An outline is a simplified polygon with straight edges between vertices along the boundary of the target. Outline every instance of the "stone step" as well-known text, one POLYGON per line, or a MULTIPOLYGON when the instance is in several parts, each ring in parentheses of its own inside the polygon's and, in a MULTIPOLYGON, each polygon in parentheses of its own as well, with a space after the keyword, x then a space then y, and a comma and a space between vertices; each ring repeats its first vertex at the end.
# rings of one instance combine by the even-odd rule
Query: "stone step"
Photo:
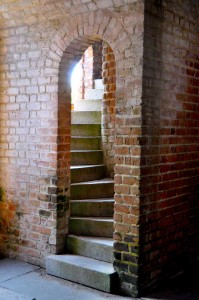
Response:
POLYGON ((94 217, 90 218, 86 217, 85 218, 81 217, 70 217, 69 222, 69 226, 70 234, 88 236, 103 237, 107 237, 112 238, 113 236, 113 218, 100 218, 94 217))
POLYGON ((95 79, 94 82, 95 89, 104 89, 103 79, 95 79))
POLYGON ((77 283, 96 289, 106 292, 111 293, 115 292, 115 287, 118 286, 118 280, 117 275, 113 268, 112 264, 106 262, 102 262, 94 259, 77 255, 51 255, 47 257, 46 264, 46 270, 48 274, 56 276, 67 280, 74 281, 77 283))
POLYGON ((82 99, 81 100, 77 100, 74 105, 74 110, 77 111, 101 111, 102 109, 102 100, 100 99, 92 100, 94 99, 90 100, 82 99))
POLYGON ((71 114, 71 124, 101 124, 101 112, 99 111, 72 111, 71 114))
POLYGON ((101 124, 72 124, 71 127, 71 136, 100 136, 101 134, 101 124))
POLYGON ((100 150, 101 148, 101 136, 89 137, 76 136, 72 136, 71 139, 71 150, 100 150))
POLYGON ((101 198, 103 199, 95 199, 75 200, 71 200, 70 204, 70 208, 71 216, 90 217, 113 217, 113 213, 114 199, 111 198, 107 199, 101 198))
POLYGON ((88 100, 92 100, 103 99, 103 97, 104 89, 86 89, 85 92, 84 99, 88 100))
POLYGON ((71 183, 76 183, 86 181, 88 181, 102 179, 106 176, 106 169, 105 165, 82 165, 78 166, 71 166, 71 183))
POLYGON ((114 183, 112 179, 107 178, 101 180, 91 181, 80 183, 75 183, 71 184, 71 200, 89 199, 108 198, 113 198, 114 192, 114 183))
POLYGON ((72 150, 71 153, 71 164, 72 166, 79 165, 87 165, 98 164, 102 164, 103 162, 103 151, 101 150, 72 150))
POLYGON ((113 262, 113 239, 109 238, 94 237, 76 236, 72 235, 68 235, 66 241, 66 246, 67 252, 92 258, 95 259, 106 262, 113 262))

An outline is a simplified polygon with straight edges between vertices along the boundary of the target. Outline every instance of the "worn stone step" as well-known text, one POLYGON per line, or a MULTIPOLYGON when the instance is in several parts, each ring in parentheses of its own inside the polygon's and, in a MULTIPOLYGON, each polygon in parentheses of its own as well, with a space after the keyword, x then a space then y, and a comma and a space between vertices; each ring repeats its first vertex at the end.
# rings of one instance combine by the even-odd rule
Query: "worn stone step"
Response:
POLYGON ((75 166, 71 166, 71 181, 72 183, 76 183, 86 181, 96 180, 104 178, 106 174, 106 169, 105 165, 101 164, 103 165, 85 165, 75 166))
POLYGON ((99 111, 72 111, 71 114, 71 124, 101 124, 101 112, 99 111))
POLYGON ((101 134, 101 124, 72 124, 71 127, 71 136, 100 136, 101 134))
POLYGON ((113 217, 113 213, 114 199, 112 198, 106 199, 108 198, 104 198, 100 199, 95 199, 75 200, 71 200, 70 204, 70 208, 71 216, 90 217, 113 217))
POLYGON ((71 184, 71 200, 89 199, 100 198, 112 198, 114 194, 114 185, 113 180, 108 178, 108 179, 97 180, 95 181, 91 181, 79 183, 75 183, 71 184))
POLYGON ((46 270, 48 274, 52 275, 68 280, 96 289, 106 292, 110 293, 115 292, 115 287, 118 286, 118 280, 117 275, 113 268, 112 264, 106 262, 102 262, 94 259, 77 255, 51 255, 47 257, 46 264, 46 270))
POLYGON ((100 89, 102 88, 98 89, 86 89, 85 92, 84 99, 88 100, 92 99, 92 100, 96 99, 94 100, 99 99, 103 99, 104 89, 100 89))
POLYGON ((72 135, 71 140, 71 150, 100 150, 101 148, 101 137, 82 137, 81 136, 79 137, 75 136, 74 138, 72 135))
POLYGON ((71 253, 80 255, 107 262, 113 262, 113 239, 109 238, 94 237, 76 236, 72 235, 68 235, 66 241, 66 248, 68 253, 71 253))
POLYGON ((74 110, 77 111, 101 111, 102 109, 102 100, 100 99, 93 100, 93 99, 88 100, 82 99, 81 100, 77 100, 74 105, 74 110))
POLYGON ((87 165, 98 164, 102 164, 103 162, 103 151, 101 150, 72 150, 71 153, 71 164, 72 166, 77 165, 87 165))
POLYGON ((112 238, 113 236, 113 218, 100 218, 94 217, 90 218, 86 217, 85 218, 81 217, 71 217, 69 220, 69 230, 70 234, 79 235, 89 236, 102 237, 107 237, 112 238))

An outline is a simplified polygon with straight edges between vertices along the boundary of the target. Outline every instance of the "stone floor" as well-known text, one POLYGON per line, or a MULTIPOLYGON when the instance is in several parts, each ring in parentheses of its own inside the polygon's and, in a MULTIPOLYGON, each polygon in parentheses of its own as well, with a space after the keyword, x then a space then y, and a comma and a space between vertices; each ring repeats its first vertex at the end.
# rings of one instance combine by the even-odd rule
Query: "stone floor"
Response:
MULTIPOLYGON (((67 281, 51 276, 47 275, 44 269, 19 261, 8 259, 0 260, 0 300, 65 300, 63 299, 72 300, 100 300, 104 299, 111 300, 127 300, 132 298, 123 296, 111 295, 67 281)), ((199 299, 199 284, 197 285, 199 281, 197 277, 196 283, 188 280, 188 284, 183 281, 183 285, 179 284, 165 288, 160 291, 142 298, 142 300, 150 300, 155 299, 164 300, 169 299, 178 300, 199 299)))

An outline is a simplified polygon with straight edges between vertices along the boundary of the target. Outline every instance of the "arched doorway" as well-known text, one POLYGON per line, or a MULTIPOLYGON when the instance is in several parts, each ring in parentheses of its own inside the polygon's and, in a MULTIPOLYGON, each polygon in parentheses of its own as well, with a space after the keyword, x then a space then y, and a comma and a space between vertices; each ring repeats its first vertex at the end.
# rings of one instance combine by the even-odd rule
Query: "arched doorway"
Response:
MULTIPOLYGON (((65 239, 69 231, 70 203, 70 177, 71 155, 70 149, 71 139, 71 105, 70 96, 71 92, 69 79, 73 67, 80 58, 87 47, 100 40, 106 41, 111 47, 115 55, 116 71, 116 85, 117 87, 115 101, 115 128, 108 128, 105 131, 109 137, 108 131, 113 132, 113 136, 117 138, 111 141, 115 146, 114 162, 116 162, 114 184, 115 194, 114 198, 115 202, 114 211, 114 238, 115 242, 114 247, 115 256, 114 261, 114 266, 118 273, 123 276, 124 270, 130 277, 132 272, 137 276, 137 268, 133 269, 128 268, 128 262, 129 256, 125 256, 125 261, 123 264, 123 249, 131 255, 138 257, 137 253, 133 254, 134 248, 127 245, 129 239, 134 243, 134 235, 138 236, 137 218, 127 218, 133 213, 131 209, 131 203, 138 195, 131 195, 133 191, 138 189, 130 188, 128 179, 131 177, 136 178, 139 176, 139 165, 134 166, 133 161, 134 152, 131 152, 131 141, 133 141, 135 147, 139 147, 136 130, 131 130, 130 127, 140 127, 139 116, 136 109, 139 104, 140 99, 134 96, 132 71, 133 61, 133 52, 132 44, 127 34, 119 21, 106 15, 101 12, 96 12, 82 17, 71 20, 67 24, 55 37, 55 41, 52 47, 53 51, 59 54, 59 58, 58 95, 58 133, 57 156, 57 210, 55 215, 57 227, 56 232, 56 253, 63 253, 65 246, 65 239), (125 215, 126 225, 122 220, 125 215)), ((102 124, 106 123, 110 126, 110 119, 108 115, 112 110, 106 108, 102 111, 107 113, 102 120, 102 124)), ((136 79, 134 83, 139 85, 141 81, 136 79)), ((139 207, 139 201, 136 201, 134 206, 139 207)), ((134 77, 137 79, 137 72, 134 77)), ((140 181, 136 180, 135 185, 140 181)))

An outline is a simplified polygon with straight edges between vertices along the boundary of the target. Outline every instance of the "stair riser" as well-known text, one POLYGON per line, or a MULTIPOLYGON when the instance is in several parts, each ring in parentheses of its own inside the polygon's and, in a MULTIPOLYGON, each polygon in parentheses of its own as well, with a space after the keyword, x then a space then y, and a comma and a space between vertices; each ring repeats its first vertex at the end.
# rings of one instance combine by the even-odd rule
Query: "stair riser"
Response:
POLYGON ((73 111, 71 114, 71 124, 101 124, 101 112, 99 111, 73 111))
POLYGON ((102 107, 102 101, 101 99, 95 100, 87 100, 83 99, 85 100, 80 100, 76 101, 75 106, 75 111, 101 111, 102 107))
POLYGON ((88 217, 113 217, 113 202, 92 202, 86 201, 88 202, 82 201, 75 202, 71 201, 70 206, 71 216, 88 217))
POLYGON ((81 240, 80 238, 76 237, 72 237, 68 236, 66 242, 67 252, 72 253, 92 258, 98 260, 107 262, 112 263, 113 261, 113 247, 109 245, 93 243, 89 241, 81 240))
POLYGON ((103 152, 98 150, 99 151, 93 152, 73 152, 71 156, 71 164, 74 165, 87 165, 98 164, 102 164, 103 162, 103 152))
POLYGON ((72 136, 71 143, 71 150, 100 150, 101 148, 101 138, 73 138, 72 136))
POLYGON ((82 219, 74 218, 76 219, 70 218, 69 222, 70 234, 74 234, 88 236, 104 237, 108 237, 112 238, 113 236, 113 221, 104 221, 106 220, 101 221, 91 220, 87 218, 88 219, 82 219))
POLYGON ((101 124, 72 124, 71 127, 71 136, 100 136, 101 134, 101 124))
POLYGON ((101 99, 103 98, 104 90, 102 89, 87 89, 85 93, 85 97, 83 97, 87 100, 94 100, 101 99))
POLYGON ((75 169, 71 169, 71 181, 72 183, 76 183, 85 181, 89 181, 101 179, 105 177, 106 175, 106 170, 105 166, 97 166, 93 167, 88 167, 75 169))
POLYGON ((95 85, 95 89, 102 89, 103 91, 104 88, 103 79, 95 79, 94 81, 95 85))
POLYGON ((112 198, 114 194, 114 187, 113 183, 102 183, 100 184, 91 184, 85 185, 87 184, 81 185, 82 184, 76 185, 71 185, 71 199, 73 200, 82 199, 86 199, 105 198, 112 198))

